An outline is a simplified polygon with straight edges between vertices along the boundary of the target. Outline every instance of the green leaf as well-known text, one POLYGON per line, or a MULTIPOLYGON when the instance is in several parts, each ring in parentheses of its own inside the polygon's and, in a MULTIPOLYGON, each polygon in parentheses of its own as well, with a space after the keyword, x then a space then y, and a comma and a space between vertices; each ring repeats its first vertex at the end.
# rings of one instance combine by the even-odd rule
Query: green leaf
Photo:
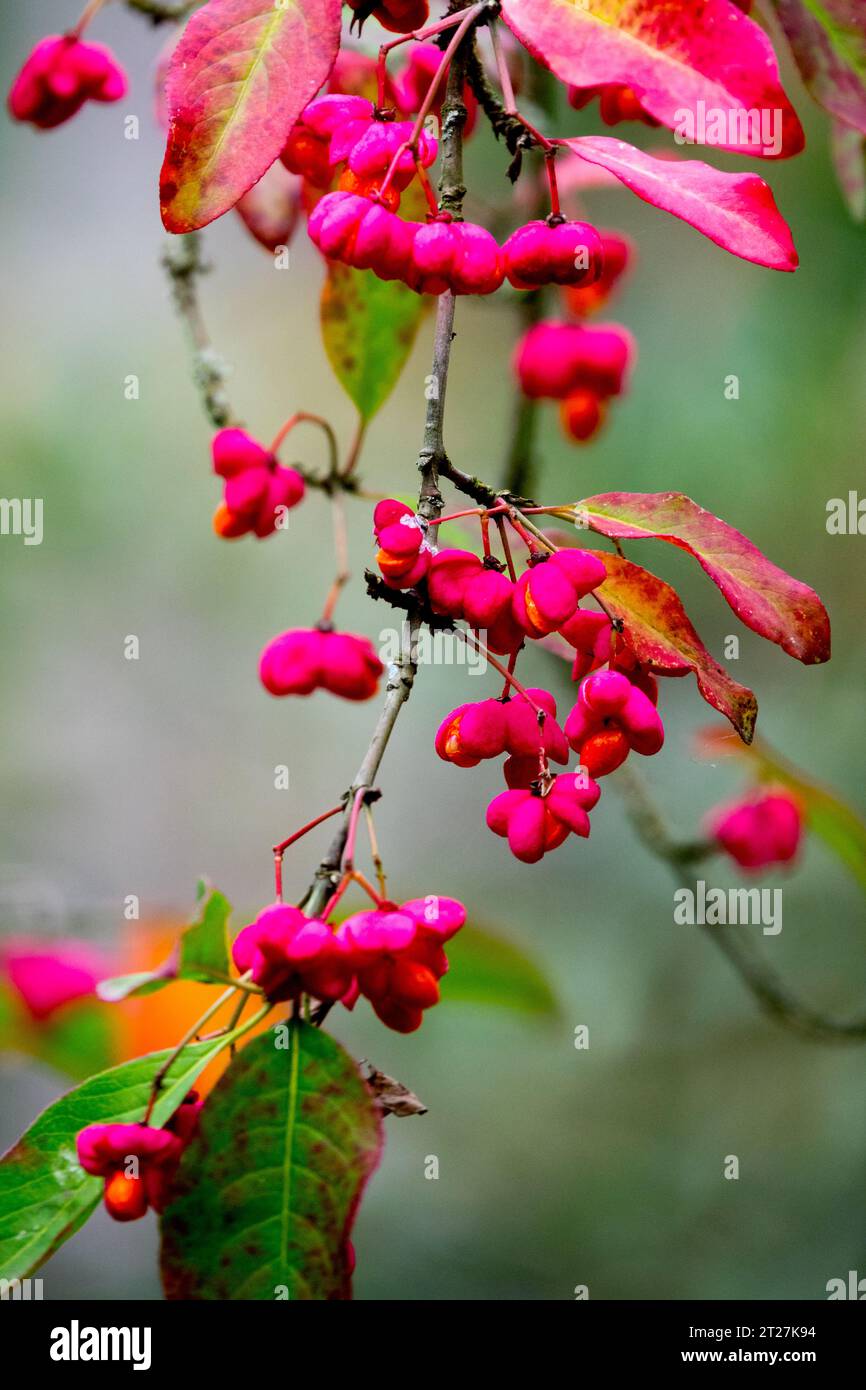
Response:
POLYGON ((379 1160, 380 1122, 374 1102, 354 1062, 329 1034, 297 1021, 259 1037, 238 1056, 220 1080, 202 1114, 199 1133, 186 1152, 175 1185, 176 1196, 162 1217, 162 1275, 167 1298, 190 1300, 328 1300, 349 1297, 345 1247, 361 1190, 379 1160))
POLYGON ((138 972, 112 977, 99 981, 96 987, 96 993, 101 1000, 108 1003, 116 1003, 130 997, 140 997, 158 991, 177 978, 172 969, 171 973, 165 973, 165 965, 154 971, 138 972))
POLYGON ((370 270, 359 270, 331 261, 323 288, 320 309, 324 346, 336 376, 357 408, 364 424, 372 419, 394 388, 412 348, 425 307, 426 300, 398 281, 382 281, 370 270))
MULTIPOLYGON (((153 1078, 171 1052, 165 1051, 145 1056, 96 1075, 49 1107, 0 1162, 0 1277, 10 1279, 28 1276, 81 1227, 98 1203, 102 1189, 101 1180, 85 1173, 77 1163, 76 1135, 89 1124, 140 1121, 148 1103, 153 1078)), ((227 1037, 190 1045, 169 1070, 154 1107, 152 1121, 157 1127, 170 1117, 208 1062, 226 1045, 227 1037)))
POLYGON ((702 751, 714 755, 735 752, 748 764, 760 781, 789 789, 801 801, 808 826, 846 866, 866 892, 866 824, 854 810, 833 793, 812 780, 797 768, 778 755, 763 740, 747 748, 723 743, 709 731, 701 741, 702 751))
POLYGON ((138 997, 152 993, 177 980, 206 982, 227 981, 231 976, 231 964, 228 922, 231 912, 231 905, 220 892, 213 890, 202 879, 197 886, 197 916, 183 929, 177 945, 167 960, 154 970, 114 977, 99 982, 96 993, 104 1001, 117 1002, 132 996, 138 997))
POLYGON ((460 1001, 509 1008, 523 1013, 553 1017, 558 1013, 558 1004, 549 983, 537 965, 512 943, 476 926, 467 924, 448 945, 450 969, 442 982, 443 1002, 460 1001))
POLYGON ((231 971, 231 964, 228 922, 231 912, 231 906, 226 898, 216 890, 207 891, 206 885, 199 883, 199 915, 182 931, 179 954, 178 978, 207 982, 215 976, 229 976, 231 971))

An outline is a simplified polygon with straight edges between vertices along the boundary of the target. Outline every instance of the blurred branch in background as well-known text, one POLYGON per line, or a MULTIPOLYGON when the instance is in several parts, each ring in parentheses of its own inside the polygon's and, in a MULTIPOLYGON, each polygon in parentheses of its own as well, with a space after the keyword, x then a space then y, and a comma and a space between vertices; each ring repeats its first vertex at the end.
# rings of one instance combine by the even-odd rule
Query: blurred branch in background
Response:
POLYGON ((199 304, 198 281, 210 268, 202 259, 202 239, 200 233, 194 232, 184 236, 172 238, 163 255, 162 262, 169 276, 175 305, 184 322, 193 352, 193 374, 196 385, 201 392, 205 413, 212 424, 219 429, 230 425, 234 419, 224 386, 230 371, 228 363, 213 348, 199 304))
MULTIPOLYGON (((742 928, 725 925, 703 924, 703 929, 725 956, 764 1011, 788 1028, 812 1040, 841 1043, 866 1040, 866 1015, 849 1020, 838 1020, 828 1017, 788 991, 775 971, 761 955, 742 928)), ((717 847, 710 841, 676 842, 639 774, 626 765, 619 770, 619 787, 625 794, 627 815, 640 840, 651 853, 668 864, 680 885, 684 868, 691 867, 714 854, 717 847)))
POLYGON ((167 21, 179 21, 187 16, 202 4, 205 0, 175 0, 175 4, 169 0, 125 0, 127 7, 150 18, 155 25, 167 21))

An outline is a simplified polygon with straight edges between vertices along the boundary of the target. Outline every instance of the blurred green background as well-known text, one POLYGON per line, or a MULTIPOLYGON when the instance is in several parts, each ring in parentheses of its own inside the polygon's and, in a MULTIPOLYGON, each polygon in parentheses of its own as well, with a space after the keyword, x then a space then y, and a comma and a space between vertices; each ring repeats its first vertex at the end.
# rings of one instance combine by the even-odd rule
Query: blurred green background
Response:
MULTIPOLYGON (((94 30, 131 69, 132 92, 118 107, 91 108, 50 136, 2 122, 6 357, 3 386, 3 495, 45 498, 44 544, 2 539, 3 878, 27 881, 108 940, 121 929, 123 896, 139 893, 144 913, 188 909, 197 875, 205 871, 239 907, 238 926, 271 896, 270 845, 335 798, 354 773, 376 710, 329 700, 272 701, 256 682, 257 654, 271 634, 315 618, 332 569, 325 502, 313 495, 283 537, 228 547, 210 532, 218 491, 209 469, 209 439, 158 260, 164 244, 155 190, 163 143, 153 117, 153 63, 166 35, 111 5, 94 30), (291 791, 273 790, 276 763, 290 765, 291 791), (124 636, 140 637, 141 660, 123 660, 124 636), (123 138, 125 115, 140 116, 141 140, 123 138), (139 375, 140 400, 124 400, 124 377, 139 375)), ((450 707, 498 688, 448 665, 423 669, 385 761, 377 823, 395 897, 439 892, 464 898, 473 918, 520 945, 550 977, 561 1005, 557 1019, 540 1023, 507 1010, 443 1003, 409 1039, 385 1031, 365 1008, 334 1016, 333 1030, 353 1052, 410 1085, 430 1107, 423 1119, 389 1120, 385 1160, 369 1189, 356 1230, 359 1299, 566 1300, 584 1283, 593 1298, 824 1298, 827 1279, 865 1268, 863 1048, 805 1043, 764 1018, 707 937, 673 922, 673 879, 633 838, 613 781, 593 817, 593 836, 527 868, 484 828, 484 805, 500 787, 494 766, 460 772, 435 758, 432 733, 450 707), (722 1177, 728 1154, 740 1159, 739 1181, 722 1177), (590 1049, 574 1049, 577 1025, 589 1026, 590 1049), (439 1158, 439 1180, 424 1178, 428 1155, 439 1158)), ((864 485, 864 233, 849 221, 829 166, 827 124, 789 71, 788 86, 808 129, 807 153, 766 172, 798 243, 802 268, 791 277, 746 265, 623 190, 590 194, 589 215, 638 237, 641 263, 609 316, 629 324, 641 346, 633 388, 594 447, 569 447, 549 406, 542 421, 542 500, 562 502, 603 490, 682 490, 747 533, 773 560, 817 588, 832 614, 835 653, 830 666, 807 670, 739 626, 698 567, 682 554, 635 545, 629 553, 678 585, 700 633, 718 656, 728 632, 742 636, 734 674, 759 694, 759 732, 863 810, 864 538, 826 534, 826 501, 864 485), (740 401, 725 400, 724 379, 740 376, 740 401)), ((325 359, 318 332, 319 261, 302 232, 283 273, 230 216, 208 231, 205 307, 215 343, 232 362, 231 399, 252 430, 265 440, 298 407, 327 414, 346 442, 353 417, 325 359)), ((864 1010, 864 906, 855 884, 819 844, 809 842, 797 873, 763 881, 784 888, 784 932, 759 943, 794 990, 837 1016, 864 1010)), ((517 321, 502 297, 460 305, 447 407, 447 446, 459 466, 495 478, 505 453, 513 403, 508 361, 517 321)), ((44 1271, 46 1297, 157 1298, 155 1224, 110 1228, 102 1212, 44 1271)), ((715 719, 688 679, 663 686, 667 746, 643 771, 683 834, 743 782, 735 767, 695 761, 692 733, 715 719)), ((372 426, 361 471, 372 490, 412 491, 430 350, 427 322, 398 389, 372 426)), ((0 1137, 10 1142, 64 1083, 45 1069, 4 1065, 0 1137)), ((72 6, 48 1, 2 9, 5 83, 37 37, 69 25, 72 6)), ((340 603, 341 624, 376 637, 391 619, 365 599, 360 574, 370 555, 368 506, 350 509, 355 580, 340 603)), ((485 198, 502 197, 507 155, 482 133, 468 161, 485 198)), ((286 861, 288 892, 302 888, 327 831, 286 861)), ((524 675, 566 696, 565 672, 536 652, 524 675)), ((594 115, 572 113, 564 134, 593 130, 594 115)), ((671 138, 627 127, 618 133, 655 146, 671 138)), ((320 446, 314 434, 297 440, 311 465, 320 446)), ((736 881, 713 865, 710 882, 736 881)))

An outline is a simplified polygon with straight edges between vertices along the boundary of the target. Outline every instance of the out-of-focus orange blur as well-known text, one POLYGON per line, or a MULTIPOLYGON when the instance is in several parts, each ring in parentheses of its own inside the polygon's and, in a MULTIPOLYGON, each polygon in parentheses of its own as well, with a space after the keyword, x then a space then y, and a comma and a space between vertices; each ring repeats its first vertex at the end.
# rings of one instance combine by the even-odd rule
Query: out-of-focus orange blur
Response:
MULTIPOLYGON (((118 1062, 151 1052, 175 1046, 216 997, 218 987, 190 982, 176 982, 157 992, 108 1006, 116 1012, 118 1020, 118 1062)), ((168 957, 185 923, 179 919, 164 918, 130 923, 123 949, 122 973, 153 970, 168 957)), ((211 1090, 228 1063, 229 1054, 227 1050, 208 1066, 196 1082, 196 1089, 203 1094, 211 1090)), ((205 1026, 208 1033, 226 1024, 236 1004, 233 1000, 205 1026)), ((241 1040, 239 1047, 270 1025, 266 1019, 241 1040)), ((246 1010, 251 1014, 255 1010, 256 1000, 251 997, 246 1010)))

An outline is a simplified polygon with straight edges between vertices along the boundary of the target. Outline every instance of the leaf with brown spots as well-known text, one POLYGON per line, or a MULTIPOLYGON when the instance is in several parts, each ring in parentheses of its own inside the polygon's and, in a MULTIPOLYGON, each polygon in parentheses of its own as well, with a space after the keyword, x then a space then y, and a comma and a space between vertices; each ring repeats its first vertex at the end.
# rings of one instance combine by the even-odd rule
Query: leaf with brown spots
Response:
POLYGON ((257 1038, 240 1053, 219 1082, 203 1110, 198 1135, 186 1151, 176 1182, 174 1199, 162 1217, 161 1268, 167 1298, 175 1300, 281 1300, 328 1301, 351 1297, 349 1236, 361 1193, 380 1156, 380 1115, 354 1061, 330 1035, 297 1020, 257 1038))

